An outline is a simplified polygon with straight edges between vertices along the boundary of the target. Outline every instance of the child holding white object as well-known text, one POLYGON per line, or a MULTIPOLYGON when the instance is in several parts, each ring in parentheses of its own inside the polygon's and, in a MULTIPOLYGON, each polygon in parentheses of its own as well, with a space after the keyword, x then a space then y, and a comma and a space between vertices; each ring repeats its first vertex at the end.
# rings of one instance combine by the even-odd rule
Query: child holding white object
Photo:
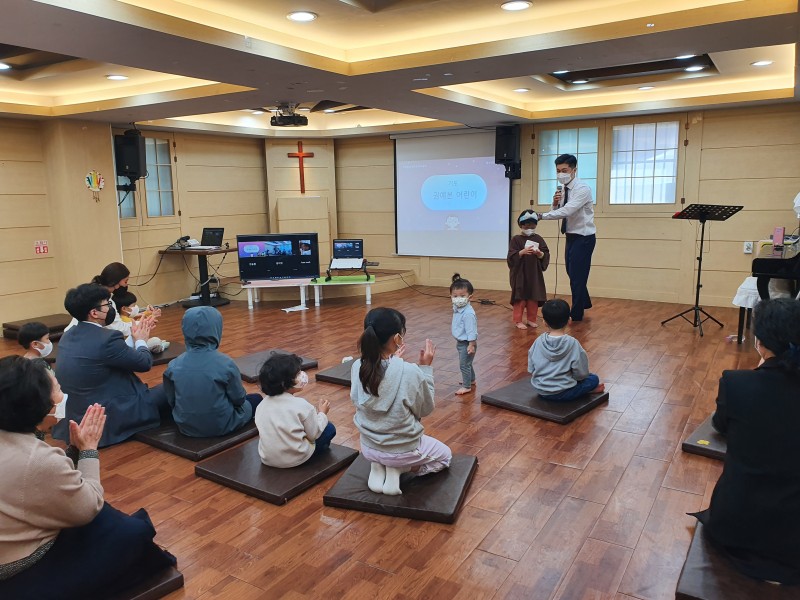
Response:
POLYGON ((461 387, 454 394, 461 395, 469 393, 476 384, 474 367, 472 366, 477 347, 477 319, 474 309, 469 303, 474 291, 473 285, 467 280, 462 278, 457 272, 453 277, 450 289, 451 300, 453 305, 453 317, 451 329, 453 335, 457 342, 457 348, 462 379, 461 387))
POLYGON ((361 357, 354 362, 351 373, 351 398, 356 408, 354 422, 360 433, 361 454, 372 463, 368 484, 370 491, 391 495, 402 494, 399 484, 400 473, 411 471, 419 476, 439 471, 450 466, 452 452, 445 444, 425 434, 421 419, 434 410, 434 384, 431 364, 436 350, 430 339, 419 354, 419 365, 406 362, 401 358, 404 352, 405 318, 400 312, 389 308, 377 308, 369 311, 364 322, 364 332, 359 341, 361 357))

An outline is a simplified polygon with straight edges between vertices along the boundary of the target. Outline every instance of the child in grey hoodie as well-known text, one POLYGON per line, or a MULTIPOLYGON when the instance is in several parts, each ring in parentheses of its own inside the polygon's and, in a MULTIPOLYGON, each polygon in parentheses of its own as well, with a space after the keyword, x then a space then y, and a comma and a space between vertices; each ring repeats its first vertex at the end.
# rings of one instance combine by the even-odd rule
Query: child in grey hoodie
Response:
POLYGON ((355 360, 351 372, 351 398, 356 408, 354 422, 360 433, 361 453, 372 465, 367 487, 374 492, 392 495, 400 495, 399 478, 401 473, 410 471, 419 476, 436 472, 448 467, 452 458, 452 452, 444 443, 423 434, 424 428, 420 421, 434 410, 434 384, 431 364, 435 353, 435 347, 429 338, 419 356, 419 365, 405 362, 402 358, 404 352, 405 318, 400 312, 389 308, 375 308, 368 313, 364 322, 364 332, 359 341, 360 359, 355 360))
POLYGON ((570 308, 567 302, 561 299, 546 301, 542 307, 542 316, 549 330, 535 340, 528 353, 528 372, 532 373, 531 383, 543 400, 567 402, 589 393, 602 393, 605 389, 598 376, 589 372, 588 356, 578 341, 566 333, 566 328, 569 321, 570 308))

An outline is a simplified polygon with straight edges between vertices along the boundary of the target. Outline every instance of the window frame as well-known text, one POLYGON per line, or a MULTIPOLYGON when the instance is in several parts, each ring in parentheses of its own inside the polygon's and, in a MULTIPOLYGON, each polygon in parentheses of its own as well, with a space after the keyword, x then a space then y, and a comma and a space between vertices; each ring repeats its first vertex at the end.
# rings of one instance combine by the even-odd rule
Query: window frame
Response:
MULTIPOLYGON (((604 190, 608 189, 606 167, 606 158, 604 153, 606 132, 606 121, 602 119, 594 120, 555 122, 534 125, 534 134, 533 147, 535 151, 533 156, 534 160, 534 172, 532 184, 532 191, 537 200, 534 204, 542 213, 550 210, 552 195, 545 203, 540 203, 541 199, 538 197, 540 178, 539 167, 541 156, 539 149, 542 133, 546 131, 589 128, 596 127, 598 131, 597 148, 597 160, 596 193, 593 199, 595 212, 602 212, 601 208, 604 200, 604 190)), ((581 179, 581 169, 580 156, 577 156, 578 160, 577 173, 577 178, 581 179)), ((555 174, 555 164, 552 163, 552 173, 555 174)))
POLYGON ((666 113, 661 114, 605 119, 605 145, 603 154, 608 160, 603 191, 605 200, 604 205, 604 212, 613 213, 654 213, 665 212, 674 213, 681 205, 680 201, 683 188, 686 154, 686 147, 683 142, 686 138, 686 124, 688 120, 688 113, 666 113), (678 122, 679 133, 678 137, 675 197, 672 203, 645 203, 611 204, 611 165, 613 154, 613 126, 632 125, 661 122, 678 122))
MULTIPOLYGON (((147 187, 145 177, 136 181, 136 191, 132 193, 136 216, 123 218, 120 214, 119 205, 116 210, 121 230, 133 230, 146 227, 172 226, 181 223, 181 214, 178 193, 177 171, 175 159, 177 146, 174 134, 169 132, 149 131, 141 131, 143 138, 156 139, 166 139, 169 151, 170 167, 172 182, 173 215, 150 217, 147 210, 147 187)), ((113 130, 113 135, 123 134, 123 130, 113 130)), ((125 192, 118 192, 115 200, 119 202, 119 194, 125 192)), ((115 170, 115 183, 117 180, 117 175, 115 170)))

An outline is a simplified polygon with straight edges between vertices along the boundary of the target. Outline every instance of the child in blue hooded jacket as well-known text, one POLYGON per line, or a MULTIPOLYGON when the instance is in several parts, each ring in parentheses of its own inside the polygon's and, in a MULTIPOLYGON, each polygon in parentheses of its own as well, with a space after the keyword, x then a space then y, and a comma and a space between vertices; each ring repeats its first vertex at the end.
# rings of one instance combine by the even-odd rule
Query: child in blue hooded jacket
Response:
POLYGON ((194 437, 210 437, 226 435, 240 428, 252 419, 257 405, 263 397, 259 394, 247 394, 241 381, 240 371, 232 359, 218 350, 222 333, 222 317, 218 310, 209 306, 199 306, 188 309, 182 320, 182 329, 187 350, 171 362, 163 375, 163 387, 177 427, 183 435, 194 437))

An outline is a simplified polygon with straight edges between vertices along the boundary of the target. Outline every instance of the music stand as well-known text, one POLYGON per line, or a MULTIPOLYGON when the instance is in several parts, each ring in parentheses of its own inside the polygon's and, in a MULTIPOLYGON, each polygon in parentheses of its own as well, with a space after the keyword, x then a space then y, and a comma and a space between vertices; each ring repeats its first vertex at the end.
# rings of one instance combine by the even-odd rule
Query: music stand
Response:
POLYGON ((703 334, 702 323, 710 319, 722 327, 724 325, 699 306, 701 283, 701 277, 705 224, 707 220, 718 221, 725 221, 744 208, 740 206, 714 205, 700 204, 691 204, 681 211, 673 215, 672 219, 698 220, 701 224, 701 242, 699 254, 697 258, 698 264, 695 304, 688 309, 661 322, 662 326, 674 319, 681 317, 699 329, 701 338, 703 334), (693 320, 688 319, 685 315, 693 311, 693 320), (701 320, 700 313, 706 316, 701 320))

